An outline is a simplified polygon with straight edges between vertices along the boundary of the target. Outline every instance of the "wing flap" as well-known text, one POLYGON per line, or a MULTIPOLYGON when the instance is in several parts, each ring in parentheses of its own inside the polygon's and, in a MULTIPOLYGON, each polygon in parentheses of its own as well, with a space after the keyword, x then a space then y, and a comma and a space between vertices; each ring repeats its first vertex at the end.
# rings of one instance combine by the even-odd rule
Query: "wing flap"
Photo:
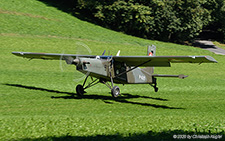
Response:
POLYGON ((115 61, 124 62, 129 66, 142 66, 159 67, 170 67, 170 63, 217 63, 217 62, 213 57, 209 56, 113 56, 113 57, 115 61))

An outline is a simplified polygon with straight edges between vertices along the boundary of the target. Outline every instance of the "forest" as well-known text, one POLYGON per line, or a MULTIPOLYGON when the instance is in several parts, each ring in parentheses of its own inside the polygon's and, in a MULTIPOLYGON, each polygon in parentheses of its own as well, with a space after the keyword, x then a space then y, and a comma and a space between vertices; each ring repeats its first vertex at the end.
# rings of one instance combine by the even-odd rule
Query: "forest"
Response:
MULTIPOLYGON (((216 40, 221 42, 225 42, 225 1, 223 0, 153 0, 110 0, 112 1, 104 0, 70 0, 64 1, 62 0, 58 0, 53 3, 60 5, 65 10, 76 16, 85 18, 85 19, 101 26, 135 36, 147 39, 156 40, 179 43, 190 42, 197 37, 211 39, 216 40)), ((50 1, 48 0, 40 0, 43 1, 50 1)))

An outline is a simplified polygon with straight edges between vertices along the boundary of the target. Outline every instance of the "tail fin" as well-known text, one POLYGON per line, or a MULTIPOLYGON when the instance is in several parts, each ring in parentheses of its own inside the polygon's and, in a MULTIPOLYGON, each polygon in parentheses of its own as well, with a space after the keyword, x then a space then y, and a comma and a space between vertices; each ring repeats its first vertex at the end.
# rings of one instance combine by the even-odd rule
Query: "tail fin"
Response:
POLYGON ((147 52, 147 56, 156 56, 156 46, 154 45, 150 46, 148 46, 147 52))
MULTIPOLYGON (((147 56, 156 56, 156 46, 152 45, 153 46, 148 46, 147 51, 147 56)), ((143 70, 151 74, 155 73, 154 72, 154 67, 146 67, 141 70, 143 70)))

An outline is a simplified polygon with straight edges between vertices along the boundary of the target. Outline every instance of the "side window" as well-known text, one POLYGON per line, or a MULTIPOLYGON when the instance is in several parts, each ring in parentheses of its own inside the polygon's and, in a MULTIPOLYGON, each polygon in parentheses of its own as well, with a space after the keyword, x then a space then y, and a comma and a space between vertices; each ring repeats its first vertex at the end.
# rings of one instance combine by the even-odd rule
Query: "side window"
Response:
MULTIPOLYGON (((115 75, 117 75, 126 71, 126 67, 125 63, 121 62, 114 62, 114 71, 115 75)), ((118 77, 119 78, 125 80, 127 79, 127 77, 126 73, 123 74, 118 77)))
POLYGON ((87 68, 86 64, 83 64, 83 69, 86 70, 87 68))

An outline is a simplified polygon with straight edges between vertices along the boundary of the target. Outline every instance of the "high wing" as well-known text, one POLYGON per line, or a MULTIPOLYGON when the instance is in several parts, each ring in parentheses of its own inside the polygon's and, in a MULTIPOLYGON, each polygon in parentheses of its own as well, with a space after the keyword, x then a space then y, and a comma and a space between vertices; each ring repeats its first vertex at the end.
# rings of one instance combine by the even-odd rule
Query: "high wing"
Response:
POLYGON ((89 55, 85 55, 69 54, 63 54, 47 53, 40 53, 24 52, 13 52, 11 53, 17 56, 28 58, 33 59, 37 59, 52 60, 62 60, 60 59, 66 60, 67 58, 71 58, 75 59, 77 57, 81 57, 94 58, 97 56, 89 55))
MULTIPOLYGON (((217 62, 213 57, 209 56, 109 56, 111 57, 116 61, 120 62, 124 62, 129 66, 141 66, 160 67, 170 67, 170 63, 217 63, 217 62)), ((72 59, 74 59, 78 57, 95 58, 97 56, 93 55, 85 55, 69 54, 65 54, 45 53, 41 53, 23 52, 13 52, 11 53, 17 56, 33 59, 55 60, 61 60, 72 61, 72 59)), ((104 58, 104 56, 99 56, 102 58, 104 58)))
POLYGON ((213 57, 209 56, 113 56, 113 59, 116 61, 120 62, 124 62, 129 66, 142 66, 159 67, 170 67, 170 63, 217 63, 217 62, 213 57))

